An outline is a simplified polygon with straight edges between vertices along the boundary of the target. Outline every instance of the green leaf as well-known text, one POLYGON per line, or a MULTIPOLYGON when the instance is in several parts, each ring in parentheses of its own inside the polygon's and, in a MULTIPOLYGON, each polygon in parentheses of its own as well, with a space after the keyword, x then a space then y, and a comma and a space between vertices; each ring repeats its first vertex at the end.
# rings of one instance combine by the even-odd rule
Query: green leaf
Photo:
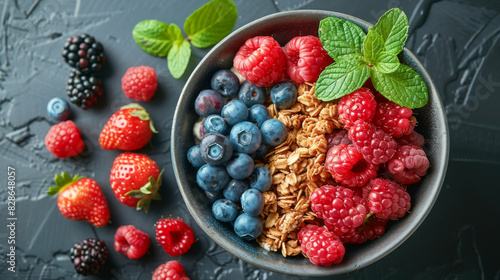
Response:
POLYGON ((396 55, 402 51, 408 36, 408 30, 409 28, 408 19, 405 13, 401 10, 397 8, 393 8, 386 12, 379 20, 376 25, 372 26, 368 31, 373 30, 380 34, 384 42, 384 48, 385 52, 396 55))
POLYGON ((55 186, 51 186, 47 192, 47 194, 51 195, 52 196, 57 194, 61 192, 67 187, 71 185, 75 182, 85 177, 79 176, 77 174, 72 177, 67 173, 65 172, 61 172, 60 176, 56 174, 54 178, 55 186))
POLYGON ((143 50, 152 55, 162 57, 167 56, 169 51, 172 46, 173 42, 184 38, 180 29, 177 25, 174 24, 168 25, 162 22, 154 20, 145 20, 138 23, 133 29, 132 33, 134 40, 143 50))
POLYGON ((371 71, 371 77, 374 87, 378 91, 388 99, 396 103, 401 106, 407 107, 412 109, 424 106, 428 101, 428 93, 426 84, 420 76, 412 69, 408 66, 401 64, 393 73, 383 73, 376 71, 371 71))
POLYGON ((322 19, 320 22, 318 33, 323 46, 330 56, 335 60, 343 59, 360 58, 362 55, 362 45, 366 35, 360 27, 353 23, 345 20, 333 17, 322 19))
POLYGON ((384 73, 391 73, 397 70, 397 68, 401 65, 397 55, 391 54, 384 52, 382 52, 377 55, 375 64, 373 66, 376 71, 384 73))
POLYGON ((195 11, 186 19, 184 26, 184 30, 195 47, 201 48, 205 48, 216 44, 231 32, 237 20, 237 9, 234 3, 229 0, 212 0, 195 11))
POLYGON ((376 63, 378 54, 382 51, 384 46, 384 42, 381 35, 376 32, 372 30, 370 30, 367 35, 363 43, 363 52, 365 60, 367 63, 371 64, 370 67, 376 63))
POLYGON ((315 94, 318 99, 324 101, 328 101, 339 98, 350 93, 359 88, 360 88, 369 77, 369 69, 365 62, 361 60, 353 61, 345 61, 341 60, 334 63, 325 68, 325 69, 320 75, 317 81, 315 89, 315 94))
POLYGON ((191 54, 191 47, 188 41, 185 40, 175 41, 168 54, 167 61, 168 59, 168 68, 173 77, 177 79, 181 77, 185 71, 188 65, 191 54))

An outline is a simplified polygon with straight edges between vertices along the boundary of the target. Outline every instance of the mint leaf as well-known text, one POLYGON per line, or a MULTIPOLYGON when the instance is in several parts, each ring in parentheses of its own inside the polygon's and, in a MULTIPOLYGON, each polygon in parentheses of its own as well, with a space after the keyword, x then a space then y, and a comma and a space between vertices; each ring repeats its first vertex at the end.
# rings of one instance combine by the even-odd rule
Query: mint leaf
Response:
POLYGON ((184 26, 184 30, 195 47, 202 48, 211 46, 217 43, 232 31, 237 18, 237 9, 234 3, 229 0, 213 0, 194 11, 186 20, 184 26))
POLYGON ((133 29, 132 33, 134 41, 145 51, 150 54, 156 56, 163 57, 167 56, 173 42, 183 37, 179 27, 174 24, 168 25, 162 22, 154 20, 145 20, 138 23, 133 29))
POLYGON ((398 104, 398 105, 410 108, 419 108, 425 105, 428 101, 428 97, 427 86, 421 77, 412 69, 408 66, 401 63, 393 73, 383 73, 371 70, 371 77, 374 87, 378 91, 388 99, 398 104))
POLYGON ((365 60, 369 65, 368 66, 372 66, 376 63, 378 54, 383 51, 384 46, 384 42, 381 35, 376 32, 377 31, 370 30, 367 35, 363 43, 363 52, 365 60))
POLYGON ((315 94, 317 99, 324 101, 330 101, 341 97, 348 94, 361 87, 369 77, 369 68, 364 61, 360 60, 348 61, 344 60, 340 60, 326 67, 324 71, 320 74, 315 87, 315 94))
POLYGON ((356 58, 360 58, 362 55, 362 44, 366 36, 362 29, 354 23, 341 19, 333 17, 329 17, 320 21, 319 30, 318 29, 319 36, 324 48, 334 60, 356 58))
POLYGON ((173 77, 177 79, 181 77, 185 71, 188 65, 191 54, 191 46, 187 40, 182 39, 174 42, 168 54, 167 60, 168 64, 168 68, 173 77))
POLYGON ((376 71, 383 73, 391 73, 397 70, 397 69, 400 65, 400 62, 397 56, 397 55, 392 54, 385 52, 380 52, 375 59, 376 61, 373 66, 376 71))
POLYGON ((397 8, 393 8, 386 12, 379 20, 376 25, 372 26, 369 31, 373 30, 380 34, 384 42, 384 48, 385 52, 396 55, 402 51, 408 36, 408 30, 409 28, 408 19, 405 13, 401 10, 397 8))

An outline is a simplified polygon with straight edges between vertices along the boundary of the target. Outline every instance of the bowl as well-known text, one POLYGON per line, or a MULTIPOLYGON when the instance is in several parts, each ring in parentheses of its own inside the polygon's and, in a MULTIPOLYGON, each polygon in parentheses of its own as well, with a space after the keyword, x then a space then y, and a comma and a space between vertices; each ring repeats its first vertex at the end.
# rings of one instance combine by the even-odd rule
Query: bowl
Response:
POLYGON ((345 14, 328 11, 314 10, 299 10, 276 13, 254 21, 236 30, 219 43, 206 55, 193 72, 187 81, 179 99, 174 116, 171 139, 171 151, 173 166, 179 189, 190 213, 202 230, 221 247, 245 262, 271 271, 298 276, 327 276, 345 273, 362 268, 384 257, 404 242, 421 224, 429 213, 439 194, 444 178, 448 161, 449 145, 448 128, 444 110, 437 91, 429 75, 414 55, 406 47, 400 55, 400 60, 418 72, 427 84, 429 92, 429 103, 422 108, 414 110, 419 120, 418 132, 424 135, 426 142, 425 150, 431 163, 428 173, 419 184, 408 188, 412 199, 411 213, 398 221, 390 223, 384 235, 376 240, 368 241, 361 245, 346 245, 346 256, 340 264, 327 267, 313 265, 309 260, 300 255, 295 257, 284 257, 278 252, 271 252, 264 249, 254 241, 248 242, 243 240, 235 234, 231 226, 217 221, 211 213, 211 205, 196 182, 196 171, 188 161, 186 153, 191 146, 195 145, 195 139, 193 135, 193 126, 199 117, 194 110, 194 103, 199 91, 210 88, 210 78, 218 69, 231 69, 233 58, 240 47, 247 39, 257 36, 266 35, 271 36, 283 46, 295 36, 312 35, 317 36, 319 21, 327 17, 336 17, 348 20, 358 25, 366 32, 371 24, 365 21, 345 14))

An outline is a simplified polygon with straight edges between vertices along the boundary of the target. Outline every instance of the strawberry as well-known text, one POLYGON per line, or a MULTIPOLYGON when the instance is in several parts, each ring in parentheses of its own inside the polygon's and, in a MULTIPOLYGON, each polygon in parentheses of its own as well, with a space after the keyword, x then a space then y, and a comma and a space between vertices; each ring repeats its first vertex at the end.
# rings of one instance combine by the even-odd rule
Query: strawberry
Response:
POLYGON ((61 175, 55 175, 55 180, 56 186, 50 187, 47 193, 52 196, 58 194, 59 194, 57 202, 60 211, 64 217, 73 220, 85 220, 96 226, 103 226, 108 223, 110 216, 108 205, 100 187, 93 179, 76 176, 72 177, 67 172, 62 172, 61 175))
POLYGON ((112 115, 102 130, 99 138, 99 142, 102 148, 109 150, 117 149, 129 151, 140 149, 148 143, 154 133, 157 133, 153 125, 153 123, 147 111, 143 107, 135 103, 134 103, 121 107, 119 111, 112 115))
POLYGON ((120 202, 130 207, 136 207, 138 211, 143 208, 147 213, 150 206, 151 200, 161 200, 161 195, 157 192, 161 184, 161 173, 157 164, 144 154, 139 154, 128 152, 121 154, 115 159, 111 169, 110 180, 111 187, 115 195, 120 202))

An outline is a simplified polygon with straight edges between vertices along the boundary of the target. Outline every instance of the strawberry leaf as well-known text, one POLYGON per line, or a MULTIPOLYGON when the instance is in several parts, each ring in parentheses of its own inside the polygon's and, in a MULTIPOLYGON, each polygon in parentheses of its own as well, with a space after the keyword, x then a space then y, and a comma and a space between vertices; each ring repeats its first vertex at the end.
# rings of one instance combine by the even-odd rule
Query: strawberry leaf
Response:
POLYGON ((49 189, 47 192, 47 194, 52 196, 57 194, 75 182, 85 177, 81 176, 75 175, 72 178, 68 173, 64 172, 63 172, 59 175, 55 174, 54 181, 56 186, 49 187, 49 189))

